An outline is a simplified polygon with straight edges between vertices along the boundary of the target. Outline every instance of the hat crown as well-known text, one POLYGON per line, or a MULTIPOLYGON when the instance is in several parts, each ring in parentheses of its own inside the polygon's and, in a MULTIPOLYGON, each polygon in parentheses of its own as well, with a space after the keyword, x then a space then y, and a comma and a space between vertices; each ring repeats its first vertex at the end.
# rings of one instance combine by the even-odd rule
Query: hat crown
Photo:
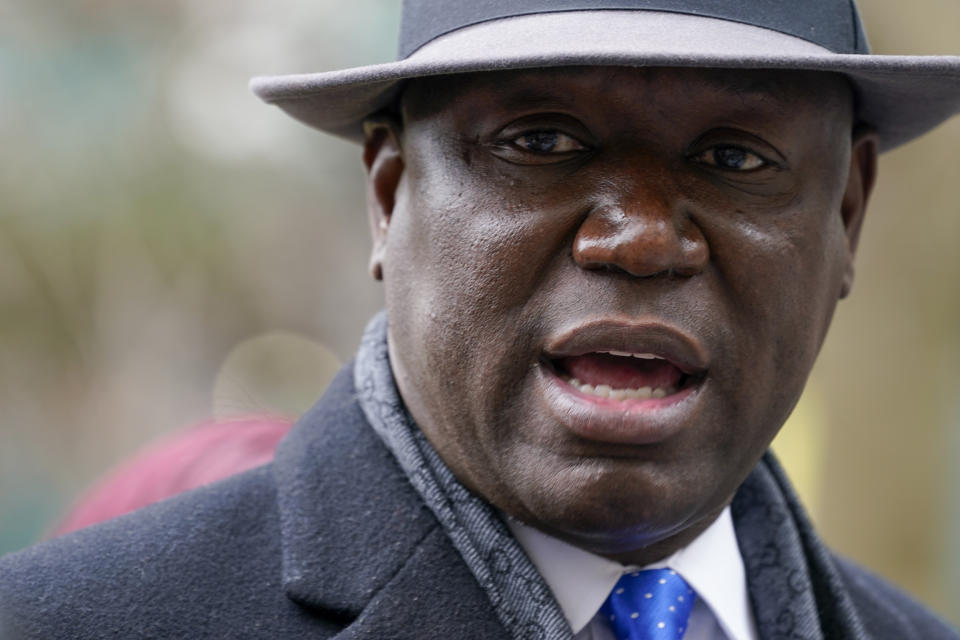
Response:
POLYGON ((628 10, 663 11, 722 19, 769 29, 804 39, 836 53, 847 54, 868 54, 869 48, 854 0, 535 0, 404 0, 399 41, 399 58, 405 58, 421 47, 439 36, 474 24, 516 16, 565 11, 628 10))

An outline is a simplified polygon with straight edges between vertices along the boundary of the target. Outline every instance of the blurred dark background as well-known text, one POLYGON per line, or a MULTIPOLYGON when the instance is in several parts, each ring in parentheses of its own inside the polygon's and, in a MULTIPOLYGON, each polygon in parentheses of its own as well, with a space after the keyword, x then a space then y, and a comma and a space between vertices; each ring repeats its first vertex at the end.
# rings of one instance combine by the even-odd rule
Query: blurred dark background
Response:
MULTIPOLYGON (((208 416, 264 412, 298 414, 318 396, 338 362, 350 359, 366 320, 381 306, 381 290, 366 274, 368 246, 360 159, 356 147, 309 130, 256 100, 245 88, 251 75, 322 70, 390 60, 394 54, 400 2, 325 0, 142 0, 133 4, 114 0, 0 0, 0 512, 0 553, 25 546, 43 535, 86 486, 144 443, 208 416)), ((960 238, 960 117, 930 135, 882 158, 877 189, 863 235, 854 294, 841 307, 804 399, 777 444, 826 539, 838 549, 878 570, 960 625, 960 253, 955 246, 960 238)), ((859 0, 873 48, 880 54, 960 54, 960 4, 953 0, 859 0)))

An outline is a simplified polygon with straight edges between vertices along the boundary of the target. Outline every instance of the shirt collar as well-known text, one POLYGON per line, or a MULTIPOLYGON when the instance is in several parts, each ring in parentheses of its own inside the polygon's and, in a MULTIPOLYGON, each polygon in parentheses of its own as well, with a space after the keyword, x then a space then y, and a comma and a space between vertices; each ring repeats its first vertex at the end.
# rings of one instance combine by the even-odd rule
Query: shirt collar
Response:
MULTIPOLYGON (((688 545, 661 561, 641 568, 646 569, 669 567, 679 573, 687 581, 713 613, 721 627, 731 640, 748 640, 756 637, 746 584, 746 576, 728 506, 713 523, 688 545)), ((626 566, 578 548, 507 517, 508 526, 552 591, 574 633, 579 633, 595 615, 623 573, 639 567, 626 566)))

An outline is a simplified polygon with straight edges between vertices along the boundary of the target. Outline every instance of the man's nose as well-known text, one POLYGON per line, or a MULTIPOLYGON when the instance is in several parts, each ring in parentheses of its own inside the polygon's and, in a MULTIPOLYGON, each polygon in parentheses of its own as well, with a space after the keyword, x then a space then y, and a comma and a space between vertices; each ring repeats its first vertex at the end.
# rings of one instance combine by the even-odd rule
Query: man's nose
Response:
POLYGON ((606 269, 623 272, 638 277, 646 277, 664 274, 690 276, 700 273, 709 262, 709 246, 690 209, 691 203, 671 180, 661 173, 656 175, 635 176, 621 180, 603 195, 601 201, 589 213, 578 230, 573 243, 573 258, 584 269, 606 269))

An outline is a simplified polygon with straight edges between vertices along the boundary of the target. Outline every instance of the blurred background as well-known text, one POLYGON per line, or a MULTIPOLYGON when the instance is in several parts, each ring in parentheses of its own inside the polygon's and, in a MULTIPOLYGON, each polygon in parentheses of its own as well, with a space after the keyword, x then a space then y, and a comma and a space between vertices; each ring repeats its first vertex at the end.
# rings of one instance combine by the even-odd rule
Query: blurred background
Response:
MULTIPOLYGON (((368 245, 359 152, 354 146, 313 132, 257 101, 245 87, 251 75, 322 70, 392 60, 395 51, 398 0, 139 0, 0 0, 0 553, 20 548, 42 537, 86 487, 138 449, 161 436, 211 416, 262 413, 296 416, 316 399, 340 362, 350 359, 366 321, 381 305, 380 287, 367 276, 368 245)), ((862 238, 855 292, 841 306, 805 396, 776 444, 828 543, 893 580, 960 625, 960 254, 959 117, 932 134, 881 159, 880 180, 862 238)), ((960 53, 960 4, 954 0, 859 0, 874 50, 879 53, 960 53)))

